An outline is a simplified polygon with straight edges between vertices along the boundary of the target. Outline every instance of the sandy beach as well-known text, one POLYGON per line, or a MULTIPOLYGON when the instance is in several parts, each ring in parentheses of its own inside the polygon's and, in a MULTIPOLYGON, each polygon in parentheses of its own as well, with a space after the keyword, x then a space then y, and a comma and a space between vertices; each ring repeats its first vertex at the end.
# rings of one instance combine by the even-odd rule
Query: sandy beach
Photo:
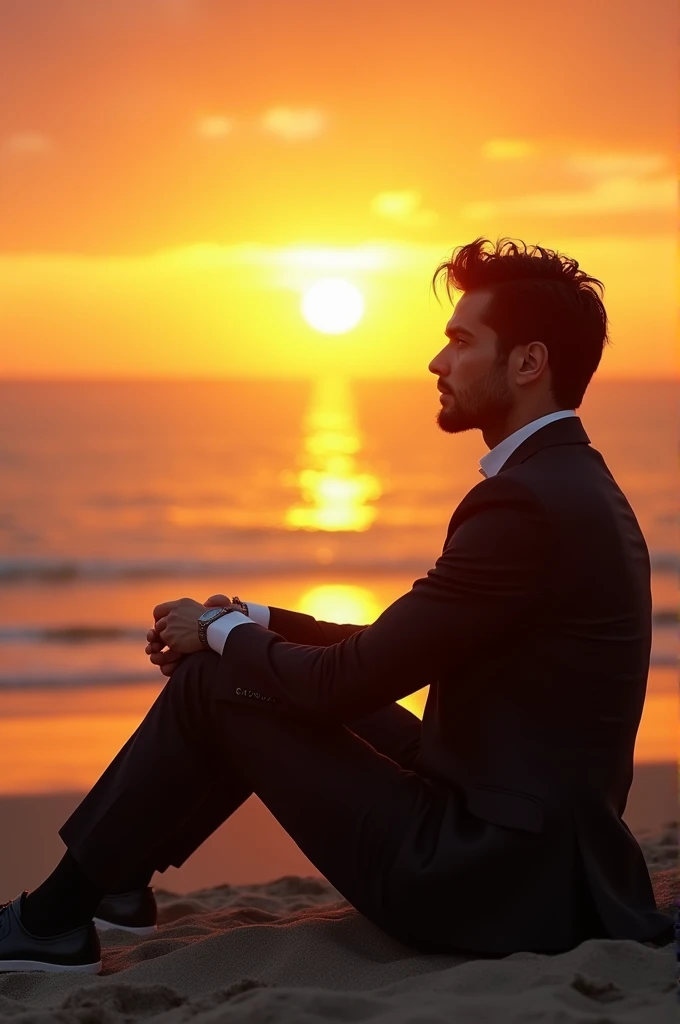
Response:
MULTIPOLYGON (((552 956, 521 952, 494 961, 461 956, 423 954, 392 940, 360 915, 323 878, 287 876, 266 883, 240 886, 220 885, 183 896, 157 888, 161 924, 155 937, 140 939, 116 930, 102 935, 103 974, 84 980, 76 975, 0 974, 0 1014, 22 1024, 81 1021, 117 1024, 140 1021, 178 1022, 355 1020, 412 1022, 479 1021, 577 1021, 660 1023, 677 1019, 673 946, 660 949, 630 941, 589 940, 568 953, 552 956)), ((655 863, 654 880, 659 905, 667 905, 679 882, 674 850, 662 836, 646 850, 655 863)))
MULTIPOLYGON (((244 837, 265 827, 266 809, 251 799, 180 869, 153 876, 160 915, 158 933, 143 939, 118 930, 102 934, 103 974, 93 977, 41 973, 0 975, 0 1016, 24 1024, 73 1021, 118 1024, 141 1021, 178 1022, 352 1020, 444 1023, 453 1019, 480 1022, 536 1021, 660 1022, 677 1020, 674 950, 635 942, 592 939, 567 953, 551 956, 522 952, 500 959, 424 954, 390 938, 360 914, 320 875, 303 872, 306 859, 272 819, 264 846, 289 873, 251 884, 223 883, 182 892, 170 889, 168 878, 191 880, 193 871, 209 877, 222 866, 223 877, 244 877, 248 850, 244 837)), ((668 912, 680 889, 677 829, 670 824, 659 833, 638 835, 652 877, 658 906, 668 912)), ((5 813, 13 805, 14 821, 36 811, 36 797, 2 801, 5 813)), ((51 818, 58 819, 75 801, 76 796, 50 797, 51 818)), ((37 847, 47 823, 43 813, 31 837, 37 847)), ((251 878, 273 864, 264 860, 251 864, 251 878)))

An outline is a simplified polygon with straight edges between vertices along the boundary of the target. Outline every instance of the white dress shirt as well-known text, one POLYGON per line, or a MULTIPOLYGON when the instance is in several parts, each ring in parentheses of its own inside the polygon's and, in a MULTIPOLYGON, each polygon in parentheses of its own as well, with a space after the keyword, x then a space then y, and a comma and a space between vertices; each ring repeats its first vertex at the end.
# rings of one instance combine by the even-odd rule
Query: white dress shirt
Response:
POLYGON ((206 637, 211 648, 221 655, 230 631, 238 625, 246 623, 258 623, 268 628, 270 615, 270 607, 250 602, 246 602, 250 616, 238 611, 223 616, 208 626, 206 637))
MULTIPOLYGON (((561 410, 546 415, 526 424, 504 439, 480 459, 480 473, 487 478, 496 475, 514 450, 527 438, 542 427, 556 420, 577 415, 575 410, 561 410)), ((223 616, 215 622, 210 624, 207 630, 207 639, 212 649, 221 655, 230 631, 240 624, 255 622, 268 628, 270 619, 270 610, 268 606, 247 602, 249 616, 237 611, 223 616)))
POLYGON ((557 420, 578 415, 574 410, 559 410, 539 418, 526 424, 504 439, 480 459, 480 473, 487 478, 497 474, 515 449, 526 439, 543 426, 557 420))

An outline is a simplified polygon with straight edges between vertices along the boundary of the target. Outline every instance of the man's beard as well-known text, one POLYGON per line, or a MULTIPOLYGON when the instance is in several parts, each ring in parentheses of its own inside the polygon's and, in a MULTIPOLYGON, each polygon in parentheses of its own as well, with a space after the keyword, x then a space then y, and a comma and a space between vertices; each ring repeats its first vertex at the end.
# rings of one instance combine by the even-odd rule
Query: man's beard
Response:
POLYGON ((487 376, 465 390, 459 391, 440 409, 437 418, 437 423, 442 430, 452 434, 474 429, 482 430, 504 423, 513 407, 512 396, 507 384, 507 361, 503 363, 497 361, 487 376))

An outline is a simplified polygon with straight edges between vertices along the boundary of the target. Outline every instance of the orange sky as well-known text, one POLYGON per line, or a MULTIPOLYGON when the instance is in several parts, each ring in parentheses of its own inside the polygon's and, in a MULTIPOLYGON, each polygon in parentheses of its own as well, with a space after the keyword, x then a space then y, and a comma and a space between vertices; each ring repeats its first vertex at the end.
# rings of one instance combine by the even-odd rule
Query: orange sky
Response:
POLYGON ((677 371, 677 12, 671 1, 577 0, 559 7, 532 0, 457 5, 443 0, 393 3, 353 0, 243 0, 239 3, 178 0, 7 0, 0 5, 0 376, 306 376, 336 368, 356 376, 425 375, 450 312, 443 293, 440 308, 428 288, 435 267, 454 247, 478 237, 510 236, 561 250, 604 283, 613 347, 605 352, 600 376, 661 376, 677 371), (366 315, 354 330, 333 337, 316 332, 300 315, 303 290, 328 273, 354 282, 365 298, 366 315))

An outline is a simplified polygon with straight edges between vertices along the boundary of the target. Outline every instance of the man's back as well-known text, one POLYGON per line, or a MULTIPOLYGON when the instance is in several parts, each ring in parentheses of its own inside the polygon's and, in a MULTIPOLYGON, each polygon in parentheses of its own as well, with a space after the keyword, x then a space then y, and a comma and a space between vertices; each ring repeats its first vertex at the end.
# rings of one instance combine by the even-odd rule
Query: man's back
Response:
POLYGON ((634 744, 644 702, 651 643, 650 565, 647 548, 634 514, 576 416, 548 423, 521 443, 496 475, 473 487, 454 512, 441 556, 431 570, 368 627, 320 623, 308 616, 272 608, 269 630, 256 625, 230 633, 227 650, 230 673, 223 676, 220 695, 237 703, 250 701, 238 691, 237 679, 258 678, 258 697, 296 715, 347 723, 430 684, 414 772, 430 781, 438 825, 425 827, 420 817, 403 822, 403 845, 384 882, 407 919, 419 907, 451 900, 452 942, 489 950, 502 892, 504 926, 497 948, 567 948, 591 934, 645 940, 665 933, 671 922, 656 910, 650 877, 639 846, 621 818, 632 779, 634 744))
POLYGON ((469 679, 442 676, 431 689, 423 720, 424 736, 419 767, 464 785, 496 781, 538 797, 559 813, 560 803, 598 792, 622 815, 632 776, 633 748, 645 697, 651 645, 651 601, 649 552, 635 515, 599 453, 592 448, 579 418, 550 423, 517 449, 493 481, 480 483, 461 503, 452 520, 449 534, 491 485, 511 483, 527 492, 546 524, 545 537, 537 538, 534 570, 543 593, 535 615, 511 642, 495 643, 493 634, 468 665, 469 679), (429 743, 431 719, 438 720, 429 743))
POLYGON ((509 458, 497 478, 474 487, 452 516, 449 539, 486 491, 516 488, 533 506, 538 526, 532 566, 541 593, 534 612, 511 640, 496 644, 492 631, 476 656, 432 684, 423 718, 423 736, 415 770, 448 780, 459 792, 470 813, 500 828, 535 834, 536 844, 518 864, 508 838, 508 885, 522 893, 516 916, 535 914, 539 932, 553 917, 603 934, 645 937, 647 928, 658 926, 650 880, 639 846, 622 819, 632 779, 634 746, 645 697, 651 647, 652 619, 649 552, 636 517, 601 456, 590 444, 579 418, 554 422, 530 437, 509 458))

